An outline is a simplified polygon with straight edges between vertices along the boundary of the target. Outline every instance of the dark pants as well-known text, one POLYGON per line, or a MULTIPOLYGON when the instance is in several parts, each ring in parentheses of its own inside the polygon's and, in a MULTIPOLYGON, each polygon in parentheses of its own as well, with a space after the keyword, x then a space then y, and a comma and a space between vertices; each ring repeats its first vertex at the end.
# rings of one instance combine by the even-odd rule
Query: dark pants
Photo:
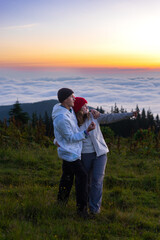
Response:
POLYGON ((87 173, 85 169, 82 164, 81 160, 77 160, 73 162, 70 162, 63 160, 62 169, 63 172, 61 178, 59 186, 58 199, 59 202, 67 203, 71 189, 73 184, 74 177, 75 175, 75 184, 76 194, 77 210, 82 211, 83 211, 83 209, 87 207, 88 191, 88 180, 87 173))

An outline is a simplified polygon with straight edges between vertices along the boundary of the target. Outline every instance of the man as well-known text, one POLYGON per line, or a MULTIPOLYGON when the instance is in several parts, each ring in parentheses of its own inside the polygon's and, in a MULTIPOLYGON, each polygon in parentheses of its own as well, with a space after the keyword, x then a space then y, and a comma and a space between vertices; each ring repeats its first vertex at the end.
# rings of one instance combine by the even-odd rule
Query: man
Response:
POLYGON ((55 138, 59 145, 58 150, 58 156, 63 160, 62 169, 62 174, 59 186, 58 199, 59 202, 67 203, 73 182, 74 176, 75 174, 76 181, 75 183, 76 191, 77 213, 84 218, 88 216, 87 209, 88 194, 87 185, 87 174, 81 162, 82 141, 88 136, 89 132, 95 129, 95 123, 92 122, 89 126, 85 131, 80 131, 75 114, 72 108, 74 105, 75 98, 71 89, 65 88, 61 88, 58 92, 58 99, 60 103, 55 105, 52 112, 52 116, 54 128, 54 132, 55 138))

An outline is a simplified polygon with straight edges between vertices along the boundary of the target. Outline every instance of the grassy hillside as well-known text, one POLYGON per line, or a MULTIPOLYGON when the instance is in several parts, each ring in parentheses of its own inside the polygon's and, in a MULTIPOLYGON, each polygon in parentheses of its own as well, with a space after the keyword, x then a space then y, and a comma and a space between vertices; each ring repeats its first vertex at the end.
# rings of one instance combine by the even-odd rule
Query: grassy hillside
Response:
POLYGON ((112 151, 108 156, 108 160, 104 182, 104 186, 102 207, 102 211, 96 219, 88 220, 84 220, 76 216, 74 187, 72 190, 69 202, 67 207, 57 205, 56 200, 59 181, 61 173, 61 160, 58 159, 55 147, 43 148, 37 145, 30 147, 22 147, 18 149, 14 149, 10 147, 0 149, 0 240, 42 240, 65 239, 78 240, 82 239, 87 240, 102 239, 107 240, 156 240, 160 239, 160 173, 160 153, 153 153, 149 155, 138 152, 131 153, 126 151, 127 140, 121 144, 121 149, 116 150, 116 145, 112 147, 112 151))

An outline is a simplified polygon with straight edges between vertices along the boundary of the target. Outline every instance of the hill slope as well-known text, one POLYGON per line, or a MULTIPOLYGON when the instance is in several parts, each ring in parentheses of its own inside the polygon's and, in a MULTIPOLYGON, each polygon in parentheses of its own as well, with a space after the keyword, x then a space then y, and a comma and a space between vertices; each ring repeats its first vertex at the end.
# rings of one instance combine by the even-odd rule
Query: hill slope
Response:
POLYGON ((160 208, 159 199, 160 193, 159 156, 152 156, 151 154, 146 156, 141 155, 136 151, 132 153, 126 151, 129 145, 127 139, 121 144, 120 153, 115 144, 108 156, 108 160, 104 180, 102 206, 101 213, 93 219, 85 220, 78 217, 76 213, 76 209, 75 188, 73 187, 66 207, 62 204, 57 204, 57 197, 61 172, 61 161, 58 159, 56 147, 53 146, 46 148, 34 145, 34 147, 6 148, 0 146, 0 240, 54 240, 96 240, 160 240, 160 208))
MULTIPOLYGON (((36 112, 38 116, 39 115, 41 114, 42 118, 47 110, 48 116, 51 116, 51 114, 53 107, 59 101, 55 100, 46 100, 44 101, 37 102, 31 103, 22 103, 21 106, 24 112, 27 112, 31 118, 33 112, 36 112)), ((13 105, 8 105, 6 106, 0 106, 0 120, 3 120, 4 118, 8 119, 9 117, 9 112, 13 105)))

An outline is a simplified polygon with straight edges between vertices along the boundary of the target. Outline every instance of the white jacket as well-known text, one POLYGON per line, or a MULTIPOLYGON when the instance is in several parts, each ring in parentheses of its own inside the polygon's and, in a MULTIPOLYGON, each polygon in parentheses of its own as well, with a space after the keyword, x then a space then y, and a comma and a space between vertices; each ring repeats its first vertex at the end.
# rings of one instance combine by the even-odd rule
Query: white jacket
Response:
POLYGON ((69 110, 62 106, 58 103, 53 108, 52 115, 54 130, 54 134, 57 142, 60 146, 57 151, 58 151, 58 155, 60 158, 70 162, 74 161, 81 158, 82 144, 82 140, 85 139, 85 135, 84 131, 80 131, 79 127, 78 126, 76 117, 74 112, 72 108, 70 113, 70 111, 69 110))
MULTIPOLYGON (((105 141, 102 134, 99 123, 111 123, 115 122, 129 118, 133 116, 133 113, 123 113, 105 114, 101 114, 99 118, 98 119, 94 119, 92 114, 90 112, 90 118, 86 120, 82 126, 80 126, 80 130, 84 130, 87 129, 87 128, 92 121, 94 121, 96 125, 96 127, 94 131, 89 132, 90 137, 94 147, 95 151, 98 157, 99 156, 100 156, 109 152, 109 150, 105 141)), ((83 140, 83 146, 88 140, 88 138, 87 138, 83 140)), ((84 151, 83 152, 84 154, 84 151)))

